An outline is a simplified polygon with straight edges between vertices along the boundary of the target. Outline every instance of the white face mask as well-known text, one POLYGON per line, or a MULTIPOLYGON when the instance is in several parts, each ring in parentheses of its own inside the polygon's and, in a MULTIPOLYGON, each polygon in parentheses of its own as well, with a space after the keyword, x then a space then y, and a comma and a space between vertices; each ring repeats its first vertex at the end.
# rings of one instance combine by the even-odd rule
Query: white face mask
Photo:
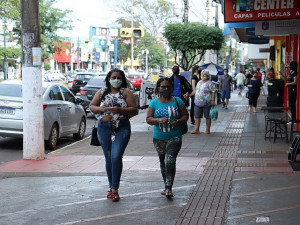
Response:
POLYGON ((227 75, 228 73, 229 72, 224 72, 224 75, 227 75))
POLYGON ((116 79, 112 80, 110 80, 110 84, 115 88, 117 88, 121 87, 122 84, 122 80, 116 79))

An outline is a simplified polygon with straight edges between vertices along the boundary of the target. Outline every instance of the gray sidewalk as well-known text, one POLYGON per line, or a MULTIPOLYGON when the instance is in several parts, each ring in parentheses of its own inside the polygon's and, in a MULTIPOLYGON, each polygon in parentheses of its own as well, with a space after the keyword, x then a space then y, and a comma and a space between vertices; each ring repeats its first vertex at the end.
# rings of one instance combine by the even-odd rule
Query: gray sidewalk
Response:
MULTIPOLYGON (((171 201, 160 195, 163 184, 159 169, 158 158, 152 143, 152 128, 145 123, 145 110, 132 119, 132 136, 124 157, 124 171, 122 176, 120 189, 121 201, 115 204, 106 199, 107 181, 105 174, 103 155, 99 147, 90 146, 88 139, 48 154, 47 159, 38 162, 25 160, 14 161, 0 165, 0 192, 3 199, 0 204, 0 224, 187 224, 254 224, 268 220, 270 224, 299 224, 300 202, 299 192, 300 186, 299 172, 294 172, 287 161, 287 152, 289 145, 282 140, 277 140, 275 144, 268 140, 264 141, 264 112, 252 113, 247 113, 247 100, 234 93, 230 102, 228 111, 219 107, 219 119, 212 123, 211 135, 194 135, 188 134, 184 135, 182 148, 177 163, 177 172, 174 185, 175 198, 171 201)), ((263 105, 267 97, 261 96, 259 100, 259 105, 263 105)), ((205 131, 203 125, 200 131, 205 131)), ((189 126, 190 131, 194 128, 189 126)))

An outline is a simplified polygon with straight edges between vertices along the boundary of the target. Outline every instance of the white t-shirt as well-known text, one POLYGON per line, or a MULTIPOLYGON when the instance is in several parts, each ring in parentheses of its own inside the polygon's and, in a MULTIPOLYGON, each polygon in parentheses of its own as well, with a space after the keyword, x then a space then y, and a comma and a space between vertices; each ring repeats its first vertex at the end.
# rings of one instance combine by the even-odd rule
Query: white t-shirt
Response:
POLYGON ((246 78, 244 74, 242 73, 238 73, 236 76, 236 81, 237 85, 244 85, 244 81, 246 78))

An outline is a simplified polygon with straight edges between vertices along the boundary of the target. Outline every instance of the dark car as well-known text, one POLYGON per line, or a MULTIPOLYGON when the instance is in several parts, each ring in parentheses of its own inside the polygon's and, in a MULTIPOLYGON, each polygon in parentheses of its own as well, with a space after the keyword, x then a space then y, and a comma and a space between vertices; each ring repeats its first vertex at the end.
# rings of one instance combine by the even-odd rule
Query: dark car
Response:
MULTIPOLYGON (((90 79, 86 85, 87 86, 82 87, 80 91, 80 94, 79 98, 82 99, 81 105, 82 105, 86 113, 90 112, 89 111, 89 105, 97 91, 101 88, 105 88, 106 87, 105 78, 107 77, 101 76, 97 76, 91 79, 90 79)), ((128 79, 127 81, 128 85, 127 88, 131 90, 136 100, 136 103, 138 107, 139 105, 139 92, 135 91, 135 89, 131 82, 128 79)))
POLYGON ((96 76, 98 76, 98 74, 92 73, 78 73, 75 77, 72 83, 73 83, 71 89, 71 90, 75 96, 76 95, 78 91, 79 92, 81 87, 83 87, 87 84, 90 79, 96 76))

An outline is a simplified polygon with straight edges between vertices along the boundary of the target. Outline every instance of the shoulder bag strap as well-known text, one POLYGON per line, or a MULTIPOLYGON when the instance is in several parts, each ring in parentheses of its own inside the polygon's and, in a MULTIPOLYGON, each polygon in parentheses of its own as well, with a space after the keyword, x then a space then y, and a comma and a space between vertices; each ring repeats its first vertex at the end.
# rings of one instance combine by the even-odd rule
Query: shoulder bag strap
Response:
POLYGON ((179 104, 176 98, 177 97, 174 97, 178 110, 180 118, 181 116, 181 114, 179 104))

